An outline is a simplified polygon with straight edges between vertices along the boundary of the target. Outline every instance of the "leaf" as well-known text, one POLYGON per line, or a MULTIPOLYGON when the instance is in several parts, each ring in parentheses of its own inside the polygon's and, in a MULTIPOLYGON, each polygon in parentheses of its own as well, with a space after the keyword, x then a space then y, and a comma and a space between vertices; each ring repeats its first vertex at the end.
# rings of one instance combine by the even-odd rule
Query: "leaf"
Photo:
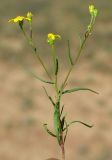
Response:
POLYGON ((51 132, 47 127, 47 124, 43 124, 44 127, 48 134, 49 133, 51 136, 56 137, 56 135, 51 132))
POLYGON ((62 94, 70 93, 82 90, 85 90, 90 91, 96 94, 100 94, 99 93, 93 90, 88 88, 78 87, 76 88, 75 88, 63 91, 62 94))
POLYGON ((66 131, 64 139, 64 144, 65 142, 67 137, 68 131, 68 126, 66 121, 65 119, 66 131))
POLYGON ((51 102, 54 107, 55 105, 55 104, 51 96, 49 96, 46 89, 45 88, 44 86, 43 88, 47 96, 51 102))
POLYGON ((28 67, 24 66, 21 67, 29 74, 35 78, 45 83, 52 84, 54 84, 54 82, 44 80, 31 71, 28 67))
POLYGON ((73 66, 74 65, 71 54, 70 45, 70 41, 68 39, 67 43, 68 47, 68 57, 71 65, 73 66))
POLYGON ((92 128, 93 126, 94 125, 90 125, 85 123, 81 121, 73 121, 68 124, 66 125, 68 126, 63 129, 65 131, 67 128, 68 127, 72 124, 75 123, 81 123, 81 124, 86 126, 87 127, 92 128))
POLYGON ((61 126, 62 132, 64 127, 65 121, 65 117, 64 115, 61 121, 61 126))
POLYGON ((56 62, 55 66, 56 64, 55 69, 55 75, 59 74, 58 73, 59 66, 58 59, 58 58, 56 58, 56 62))
POLYGON ((60 116, 60 118, 63 112, 64 106, 64 105, 63 105, 61 109, 60 116))

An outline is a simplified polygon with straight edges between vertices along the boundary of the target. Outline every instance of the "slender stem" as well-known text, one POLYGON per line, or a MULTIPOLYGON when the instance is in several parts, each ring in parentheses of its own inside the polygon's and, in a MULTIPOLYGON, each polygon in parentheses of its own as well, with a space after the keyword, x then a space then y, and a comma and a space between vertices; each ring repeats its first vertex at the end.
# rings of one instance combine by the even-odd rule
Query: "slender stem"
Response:
POLYGON ((60 145, 61 149, 61 152, 62 160, 65 160, 65 150, 64 143, 63 134, 63 130, 61 134, 62 140, 60 145))
MULTIPOLYGON (((27 34, 26 33, 22 27, 22 31, 29 44, 33 50, 40 63, 44 69, 50 79, 52 80, 51 76, 47 70, 42 60, 37 52, 36 48, 31 38, 32 37, 29 38, 27 34)), ((33 35, 30 35, 31 37, 33 35)), ((32 32, 30 33, 32 34, 32 32)))
POLYGON ((32 22, 30 22, 30 38, 32 39, 33 32, 32 34, 33 31, 32 30, 32 22))
POLYGON ((66 77, 63 84, 63 90, 64 88, 65 87, 70 74, 73 68, 73 65, 72 65, 69 70, 67 75, 66 76, 66 77))
POLYGON ((87 37, 85 37, 82 43, 78 53, 73 66, 77 64, 75 63, 77 63, 82 52, 82 50, 84 46, 87 39, 87 37))
POLYGON ((51 76, 47 70, 44 64, 39 55, 39 53, 38 55, 36 51, 35 50, 35 54, 39 61, 43 67, 49 78, 52 80, 51 76))
POLYGON ((54 74, 55 72, 56 60, 56 56, 54 44, 52 46, 52 52, 53 62, 54 74))
POLYGON ((55 75, 55 86, 57 94, 58 94, 58 90, 57 79, 57 75, 55 75))
POLYGON ((62 160, 65 160, 65 151, 64 144, 62 144, 61 147, 62 156, 62 160))
MULTIPOLYGON (((55 76, 55 84, 56 98, 56 103, 54 104, 62 102, 61 101, 62 91, 62 87, 60 87, 60 92, 56 90, 58 89, 57 86, 57 76, 55 76)), ((59 144, 61 149, 61 155, 62 159, 60 160, 65 160, 65 151, 64 144, 63 135, 63 131, 61 131, 61 143, 59 144)), ((58 110, 59 108, 59 117, 61 117, 60 106, 60 104, 58 110)))
POLYGON ((82 43, 76 58, 74 63, 70 68, 65 78, 63 85, 63 90, 66 85, 68 79, 73 68, 76 64, 77 63, 82 52, 82 50, 88 37, 85 37, 82 43))

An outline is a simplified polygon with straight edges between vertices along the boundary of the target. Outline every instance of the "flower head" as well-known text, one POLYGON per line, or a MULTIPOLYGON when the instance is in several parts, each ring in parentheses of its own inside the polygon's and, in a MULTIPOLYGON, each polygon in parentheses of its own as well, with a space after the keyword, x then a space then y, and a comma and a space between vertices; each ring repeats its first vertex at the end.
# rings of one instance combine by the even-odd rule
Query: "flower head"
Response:
POLYGON ((33 16, 32 12, 28 12, 27 15, 27 16, 28 17, 24 18, 30 22, 32 22, 32 18, 33 16))
POLYGON ((91 16, 90 24, 88 26, 88 30, 86 31, 88 31, 86 36, 91 35, 91 33, 93 29, 94 24, 98 13, 98 10, 93 6, 95 5, 89 5, 89 12, 91 16))
POLYGON ((23 16, 18 16, 14 18, 9 20, 8 22, 12 22, 15 23, 20 22, 24 22, 22 21, 26 18, 23 16))
POLYGON ((30 12, 28 12, 26 17, 22 16, 18 16, 14 18, 9 20, 8 22, 19 23, 20 28, 23 29, 23 25, 25 19, 26 20, 31 24, 32 22, 32 18, 33 14, 30 12))
POLYGON ((90 5, 89 7, 89 11, 91 15, 91 16, 96 17, 98 12, 98 10, 93 6, 95 5, 90 5))
POLYGON ((48 44, 53 45, 54 45, 55 40, 61 39, 61 36, 60 35, 56 35, 52 33, 49 33, 48 36, 47 40, 48 44))

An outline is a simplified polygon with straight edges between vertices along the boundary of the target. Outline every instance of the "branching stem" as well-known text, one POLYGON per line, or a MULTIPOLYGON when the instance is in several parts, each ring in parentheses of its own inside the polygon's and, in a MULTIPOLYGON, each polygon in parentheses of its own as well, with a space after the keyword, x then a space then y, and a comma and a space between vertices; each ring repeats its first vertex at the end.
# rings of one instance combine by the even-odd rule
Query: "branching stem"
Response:
POLYGON ((73 64, 70 68, 65 78, 63 85, 63 90, 65 87, 67 82, 71 72, 72 72, 72 71, 74 67, 78 61, 82 52, 82 50, 85 44, 88 37, 89 36, 85 36, 83 41, 81 45, 76 58, 73 64))

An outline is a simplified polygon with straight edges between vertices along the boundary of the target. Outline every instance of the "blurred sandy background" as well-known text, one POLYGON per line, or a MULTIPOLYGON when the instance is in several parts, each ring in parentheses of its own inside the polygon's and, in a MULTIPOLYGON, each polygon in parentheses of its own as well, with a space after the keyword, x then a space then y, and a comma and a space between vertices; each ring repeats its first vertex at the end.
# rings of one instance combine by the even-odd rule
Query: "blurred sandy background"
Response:
MULTIPOLYGON (((47 78, 45 73, 39 63, 34 57, 30 48, 27 44, 17 25, 12 25, 7 22, 9 19, 18 15, 23 15, 30 11, 32 11, 34 15, 33 19, 34 33, 35 41, 39 52, 44 59, 47 66, 49 66, 49 72, 51 72, 51 66, 49 57, 50 53, 50 48, 46 42, 47 33, 51 32, 60 34, 62 37, 62 41, 58 42, 57 49, 60 59, 62 62, 61 66, 64 72, 60 74, 60 80, 62 80, 66 74, 67 70, 69 66, 65 55, 67 54, 66 41, 68 38, 71 42, 71 48, 73 56, 75 57, 79 46, 78 33, 82 34, 85 30, 90 18, 88 11, 88 5, 94 3, 100 11, 99 15, 97 19, 93 35, 89 38, 79 63, 73 71, 69 82, 68 87, 79 86, 89 87, 100 92, 99 96, 88 92, 79 92, 67 95, 63 98, 63 104, 65 104, 65 109, 67 113, 67 117, 68 121, 73 120, 81 120, 94 125, 92 129, 87 128, 79 124, 74 125, 70 127, 66 144, 66 160, 112 160, 112 1, 110 0, 63 0, 65 1, 57 0, 9 0, 11 1, 1 0, 0 3, 0 160, 45 160, 46 158, 53 157, 59 158, 60 156, 59 148, 56 141, 45 132, 43 128, 43 123, 49 123, 49 128, 53 129, 52 120, 52 114, 53 112, 52 107, 42 88, 43 84, 31 77, 21 68, 21 64, 24 64, 29 67, 44 78, 47 78)), ((48 87, 49 94, 53 95, 53 91, 50 86, 45 86, 48 87)))

